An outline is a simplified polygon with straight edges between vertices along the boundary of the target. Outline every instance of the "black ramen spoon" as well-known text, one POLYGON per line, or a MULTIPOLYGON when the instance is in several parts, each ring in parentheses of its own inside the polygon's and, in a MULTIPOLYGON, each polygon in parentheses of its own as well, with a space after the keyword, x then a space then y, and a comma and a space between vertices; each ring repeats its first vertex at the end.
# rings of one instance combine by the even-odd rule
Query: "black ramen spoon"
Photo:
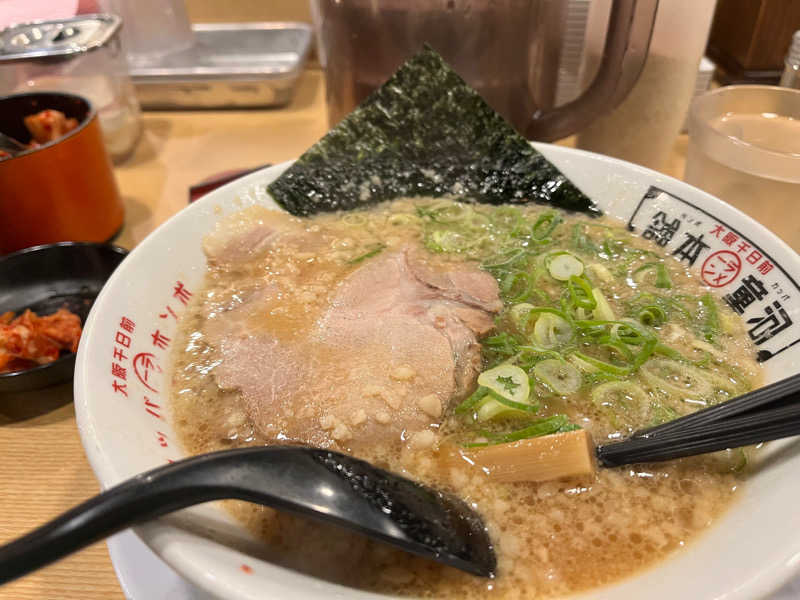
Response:
POLYGON ((197 456, 143 473, 92 498, 28 534, 0 548, 0 584, 13 580, 123 529, 189 506, 214 500, 233 499, 249 501, 339 525, 407 551, 479 576, 492 577, 497 566, 494 550, 481 518, 461 500, 344 454, 312 448, 280 446, 237 449, 197 456))

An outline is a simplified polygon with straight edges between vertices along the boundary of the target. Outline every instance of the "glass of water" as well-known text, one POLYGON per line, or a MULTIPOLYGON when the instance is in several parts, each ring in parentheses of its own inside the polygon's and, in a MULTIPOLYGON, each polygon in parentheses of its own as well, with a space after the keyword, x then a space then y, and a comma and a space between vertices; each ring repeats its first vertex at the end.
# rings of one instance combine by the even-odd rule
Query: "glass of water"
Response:
POLYGON ((796 250, 800 251, 800 225, 797 216, 800 205, 800 91, 776 86, 740 85, 720 88, 694 99, 689 114, 689 146, 684 180, 718 197, 746 213, 769 228, 796 250))

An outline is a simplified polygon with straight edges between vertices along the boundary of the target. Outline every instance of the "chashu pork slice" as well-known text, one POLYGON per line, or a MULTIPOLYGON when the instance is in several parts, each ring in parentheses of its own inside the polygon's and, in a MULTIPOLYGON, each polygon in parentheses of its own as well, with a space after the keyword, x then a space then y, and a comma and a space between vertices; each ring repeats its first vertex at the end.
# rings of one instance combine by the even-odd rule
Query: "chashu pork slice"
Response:
POLYGON ((270 330, 268 312, 280 303, 281 289, 270 282, 225 311, 218 311, 207 324, 206 339, 218 352, 219 364, 213 369, 219 387, 238 391, 257 431, 268 438, 355 451, 360 447, 400 441, 438 424, 449 403, 464 396, 473 386, 480 367, 480 346, 477 339, 493 328, 493 314, 502 307, 496 282, 490 275, 469 264, 436 264, 427 261, 423 250, 406 248, 400 251, 385 252, 363 263, 337 283, 332 297, 309 328, 290 334, 270 330), (255 319, 265 325, 254 328, 255 319))

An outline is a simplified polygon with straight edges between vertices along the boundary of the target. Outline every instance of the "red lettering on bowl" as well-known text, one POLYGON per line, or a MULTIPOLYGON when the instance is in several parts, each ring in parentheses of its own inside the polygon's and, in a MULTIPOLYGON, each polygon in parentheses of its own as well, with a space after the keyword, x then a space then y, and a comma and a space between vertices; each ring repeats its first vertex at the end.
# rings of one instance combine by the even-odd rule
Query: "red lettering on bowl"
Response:
POLYGON ((157 389, 152 386, 152 376, 154 372, 161 372, 161 369, 154 360, 155 356, 151 353, 140 353, 135 355, 133 361, 134 371, 141 383, 148 389, 155 393, 159 393, 157 389))
POLYGON ((711 287, 722 287, 735 280, 741 271, 742 261, 736 253, 729 250, 720 250, 710 255, 705 261, 702 266, 701 272, 703 281, 711 287))

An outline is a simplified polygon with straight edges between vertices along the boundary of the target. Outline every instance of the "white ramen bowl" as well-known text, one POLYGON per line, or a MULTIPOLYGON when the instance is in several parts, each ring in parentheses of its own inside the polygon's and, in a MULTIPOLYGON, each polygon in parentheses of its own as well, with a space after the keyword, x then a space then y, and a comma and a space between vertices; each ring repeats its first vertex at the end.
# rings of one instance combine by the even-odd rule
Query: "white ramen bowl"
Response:
MULTIPOLYGON (((156 230, 125 259, 102 290, 86 323, 75 369, 75 406, 82 440, 92 466, 104 488, 185 455, 167 418, 168 354, 188 295, 202 286, 206 266, 200 240, 222 216, 255 203, 276 207, 263 188, 289 166, 289 162, 259 171, 219 189, 180 212, 156 230)), ((731 206, 680 181, 622 161, 572 149, 536 144, 539 149, 608 213, 629 223, 638 234, 652 238, 668 252, 692 267, 720 295, 732 294, 755 276, 769 293, 742 309, 763 360, 767 383, 800 372, 800 257, 772 233, 731 206)), ((641 598, 671 600, 676 598, 735 599, 763 597, 796 573, 800 555, 800 442, 786 440, 768 445, 762 466, 748 480, 735 504, 704 534, 666 560, 625 580, 577 596, 581 598, 641 598)), ((211 593, 231 600, 286 599, 373 598, 377 595, 336 585, 259 560, 257 542, 216 505, 207 504, 134 528, 141 539, 180 574, 211 593)))

